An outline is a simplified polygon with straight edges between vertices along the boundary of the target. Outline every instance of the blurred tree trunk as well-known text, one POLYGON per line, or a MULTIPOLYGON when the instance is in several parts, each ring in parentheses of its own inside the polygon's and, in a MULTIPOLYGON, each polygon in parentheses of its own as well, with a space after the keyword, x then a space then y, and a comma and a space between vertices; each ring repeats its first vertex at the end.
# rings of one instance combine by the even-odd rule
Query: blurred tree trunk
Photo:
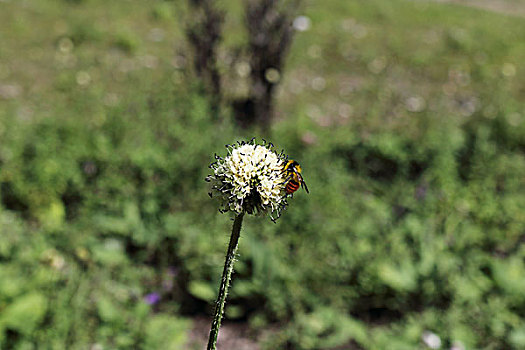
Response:
POLYGON ((212 98, 212 109, 217 112, 221 99, 221 80, 217 65, 217 48, 221 39, 224 16, 223 12, 218 9, 214 6, 214 0, 188 0, 190 7, 191 15, 191 19, 187 26, 187 36, 194 52, 193 62, 197 74, 202 80, 205 88, 212 98))
MULTIPOLYGON (((293 36, 292 22, 295 17, 301 0, 245 0, 245 11, 248 40, 246 51, 250 66, 250 88, 248 97, 240 101, 232 101, 237 123, 243 127, 258 125, 268 132, 274 112, 274 99, 275 89, 281 78, 285 58, 289 50, 293 36)), ((212 96, 213 107, 216 112, 222 100, 221 79, 217 66, 217 48, 221 38, 225 14, 214 6, 214 0, 188 0, 190 7, 191 21, 187 26, 187 36, 194 52, 194 65, 197 75, 201 78, 208 93, 212 96)))
POLYGON ((249 40, 248 49, 251 71, 250 75, 251 85, 249 98, 252 115, 247 116, 247 120, 243 124, 251 124, 256 123, 268 130, 273 116, 274 108, 274 97, 275 89, 281 78, 285 59, 292 41, 293 33, 292 23, 297 11, 300 0, 247 0, 245 11, 249 40))

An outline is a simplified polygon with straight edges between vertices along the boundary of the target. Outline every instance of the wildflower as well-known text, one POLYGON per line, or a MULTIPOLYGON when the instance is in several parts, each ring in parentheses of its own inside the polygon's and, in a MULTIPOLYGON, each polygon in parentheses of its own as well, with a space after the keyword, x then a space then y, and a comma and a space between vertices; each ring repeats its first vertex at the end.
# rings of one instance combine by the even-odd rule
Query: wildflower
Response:
POLYGON ((311 21, 309 17, 305 16, 297 16, 299 17, 295 18, 292 24, 292 25, 294 29, 301 32, 306 31, 311 28, 311 21))
POLYGON ((441 348, 442 342, 440 337, 436 334, 430 331, 424 331, 422 335, 422 339, 426 346, 432 349, 437 349, 441 348))
POLYGON ((156 304, 160 301, 161 297, 159 293, 153 292, 144 296, 144 300, 147 304, 151 305, 155 305, 156 304))
POLYGON ((221 212, 231 212, 237 215, 245 212, 249 214, 263 215, 267 213, 276 214, 276 218, 280 216, 281 211, 286 207, 285 178, 283 167, 287 158, 281 151, 280 155, 273 151, 273 145, 265 143, 261 145, 255 143, 254 139, 248 143, 240 142, 234 145, 227 145, 229 154, 224 158, 215 155, 216 161, 209 166, 214 172, 205 179, 211 183, 210 196, 219 198, 221 205, 221 212))
MULTIPOLYGON (((229 155, 224 158, 215 155, 216 161, 209 166, 214 172, 205 179, 211 183, 210 198, 214 196, 221 201, 221 212, 231 212, 235 216, 217 300, 208 343, 207 350, 216 350, 217 339, 231 278, 242 225, 244 213, 261 215, 269 213, 273 221, 277 219, 287 204, 286 197, 292 193, 287 194, 286 187, 286 182, 293 182, 287 178, 289 175, 284 166, 290 162, 282 151, 279 155, 273 151, 273 145, 265 142, 261 145, 255 143, 254 138, 249 142, 239 142, 235 145, 227 145, 229 155), (271 215, 278 214, 275 218, 271 215)), ((297 164, 298 171, 294 178, 302 179, 300 175, 300 168, 297 164)))

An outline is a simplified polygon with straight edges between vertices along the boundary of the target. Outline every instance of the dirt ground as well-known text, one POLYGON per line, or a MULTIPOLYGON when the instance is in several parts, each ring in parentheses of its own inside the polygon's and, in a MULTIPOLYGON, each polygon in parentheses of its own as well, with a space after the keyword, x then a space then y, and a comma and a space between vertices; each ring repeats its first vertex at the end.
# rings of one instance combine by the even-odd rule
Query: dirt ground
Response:
MULTIPOLYGON (((253 350, 260 350, 260 348, 246 325, 224 322, 220 329, 217 344, 217 349, 253 350)), ((193 327, 189 337, 189 349, 205 349, 207 344, 210 328, 211 319, 203 318, 198 318, 193 320, 193 327)))

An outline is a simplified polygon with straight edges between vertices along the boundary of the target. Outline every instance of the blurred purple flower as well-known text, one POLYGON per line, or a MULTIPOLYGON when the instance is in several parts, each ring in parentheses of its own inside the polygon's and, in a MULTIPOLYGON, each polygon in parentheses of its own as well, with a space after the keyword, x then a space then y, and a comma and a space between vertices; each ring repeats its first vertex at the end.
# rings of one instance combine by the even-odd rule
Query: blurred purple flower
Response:
POLYGON ((155 292, 151 293, 150 293, 144 296, 143 300, 148 304, 150 305, 154 305, 158 303, 161 299, 161 297, 159 293, 155 292))

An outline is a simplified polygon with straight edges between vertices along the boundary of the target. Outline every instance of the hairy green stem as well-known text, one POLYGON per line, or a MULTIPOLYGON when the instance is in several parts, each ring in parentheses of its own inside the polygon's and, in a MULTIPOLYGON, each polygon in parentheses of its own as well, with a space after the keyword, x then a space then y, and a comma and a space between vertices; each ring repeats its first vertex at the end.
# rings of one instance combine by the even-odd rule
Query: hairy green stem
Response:
POLYGON ((212 322, 207 350, 216 350, 216 344, 222 316, 224 312, 225 303, 235 259, 235 255, 237 250, 244 213, 243 211, 242 213, 236 216, 234 220, 232 231, 227 253, 218 297, 216 302, 214 318, 212 322))

